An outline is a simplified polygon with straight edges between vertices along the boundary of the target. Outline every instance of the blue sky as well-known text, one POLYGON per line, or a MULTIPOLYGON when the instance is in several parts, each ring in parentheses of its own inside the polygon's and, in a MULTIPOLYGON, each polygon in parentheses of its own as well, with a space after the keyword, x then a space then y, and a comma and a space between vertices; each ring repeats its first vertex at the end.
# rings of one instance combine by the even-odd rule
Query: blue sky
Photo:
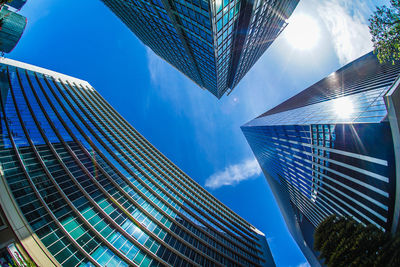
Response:
MULTIPOLYGON (((19 44, 7 57, 87 80, 138 130, 154 145, 185 172, 240 215, 266 234, 277 266, 306 266, 306 261, 289 234, 266 182, 240 129, 243 124, 321 79, 350 61, 372 50, 367 24, 367 19, 377 5, 381 5, 387 1, 353 0, 302 0, 295 11, 291 20, 296 23, 295 17, 303 15, 311 17, 317 26, 316 43, 311 49, 298 50, 283 32, 230 95, 218 100, 210 93, 199 88, 192 82, 146 48, 99 0, 30 0, 20 12, 28 18, 28 26, 19 44)), ((309 27, 295 29, 306 34, 309 27)), ((294 23, 288 26, 285 31, 289 31, 294 23)))

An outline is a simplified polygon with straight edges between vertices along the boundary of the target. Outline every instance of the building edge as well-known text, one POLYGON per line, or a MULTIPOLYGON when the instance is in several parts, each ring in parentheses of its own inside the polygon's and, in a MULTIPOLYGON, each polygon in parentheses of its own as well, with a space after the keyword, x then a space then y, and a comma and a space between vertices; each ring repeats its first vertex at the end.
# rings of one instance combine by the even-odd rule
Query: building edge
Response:
POLYGON ((35 72, 41 73, 50 76, 61 79, 63 81, 67 81, 67 80, 76 82, 81 83, 89 87, 89 88, 93 88, 92 87, 87 81, 80 79, 54 71, 49 70, 45 68, 43 68, 27 63, 22 62, 8 58, 2 57, 0 57, 0 63, 9 65, 20 68, 29 70, 35 72))
POLYGON ((391 231, 393 234, 400 230, 399 226, 400 214, 400 115, 400 77, 398 77, 393 85, 389 90, 385 96, 384 99, 388 114, 388 118, 391 130, 394 147, 395 163, 396 172, 395 187, 395 202, 392 225, 391 231))
POLYGON ((260 242, 258 243, 262 246, 262 250, 264 255, 265 265, 264 263, 263 267, 275 267, 276 265, 270 248, 265 235, 263 234, 259 234, 260 242))
MULTIPOLYGON (((277 203, 282 215, 285 222, 286 226, 289 231, 291 235, 311 266, 322 266, 321 262, 318 259, 318 255, 315 255, 312 248, 313 244, 309 242, 304 241, 311 238, 305 238, 302 232, 301 227, 298 221, 298 217, 290 204, 289 197, 282 197, 287 195, 286 194, 275 180, 271 178, 269 174, 264 169, 262 165, 258 162, 258 163, 261 168, 271 190, 277 203)), ((241 127, 242 133, 244 126, 241 127)), ((303 220, 307 220, 304 217, 303 220)), ((270 250, 268 246, 269 252, 270 250)), ((256 156, 255 157, 258 161, 256 156)))
POLYGON ((32 259, 35 264, 39 266, 60 266, 57 261, 44 246, 37 236, 32 230, 29 224, 23 216, 5 180, 2 168, 0 165, 0 208, 5 215, 5 224, 9 226, 17 238, 17 241, 11 234, 3 236, 6 240, 4 245, 8 246, 13 243, 20 248, 17 250, 21 253, 24 260, 28 260, 32 259))

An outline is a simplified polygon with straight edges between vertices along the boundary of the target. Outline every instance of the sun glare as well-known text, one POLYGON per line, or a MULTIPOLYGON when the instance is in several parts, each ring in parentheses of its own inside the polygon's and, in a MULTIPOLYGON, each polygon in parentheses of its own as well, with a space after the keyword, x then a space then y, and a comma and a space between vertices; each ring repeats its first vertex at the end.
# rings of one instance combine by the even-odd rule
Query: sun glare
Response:
POLYGON ((348 118, 353 114, 354 110, 352 102, 347 98, 340 98, 336 100, 334 100, 333 105, 334 111, 338 116, 340 118, 344 119, 348 118))
POLYGON ((284 31, 285 36, 290 45, 297 49, 302 50, 308 50, 312 48, 316 45, 319 40, 320 36, 320 28, 318 24, 315 19, 310 16, 303 14, 293 15, 289 20, 288 25, 284 31))

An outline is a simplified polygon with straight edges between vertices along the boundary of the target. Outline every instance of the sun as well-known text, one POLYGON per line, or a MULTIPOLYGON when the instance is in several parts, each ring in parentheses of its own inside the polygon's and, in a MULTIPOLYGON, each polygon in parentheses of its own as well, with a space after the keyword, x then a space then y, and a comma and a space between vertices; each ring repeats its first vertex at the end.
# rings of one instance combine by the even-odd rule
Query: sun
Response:
POLYGON ((343 97, 341 98, 340 98, 333 100, 333 109, 336 114, 339 118, 346 119, 350 118, 353 114, 354 113, 354 109, 353 104, 348 97, 343 97))
POLYGON ((320 28, 316 20, 312 17, 308 15, 302 14, 297 14, 289 18, 288 25, 284 31, 284 34, 289 44, 294 48, 300 50, 309 50, 315 47, 318 42, 320 38, 320 28))

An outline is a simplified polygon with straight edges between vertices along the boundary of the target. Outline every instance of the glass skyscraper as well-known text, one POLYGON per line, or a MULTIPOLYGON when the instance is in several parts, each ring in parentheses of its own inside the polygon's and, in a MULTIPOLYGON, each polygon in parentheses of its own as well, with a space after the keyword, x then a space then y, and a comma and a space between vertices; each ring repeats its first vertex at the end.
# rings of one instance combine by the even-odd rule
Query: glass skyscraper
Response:
POLYGON ((10 0, 12 1, 7 1, 7 5, 12 7, 18 10, 19 10, 26 4, 27 0, 10 0))
POLYGON ((102 0, 130 29, 142 42, 157 54, 179 70, 201 87, 208 90, 218 98, 222 97, 225 92, 234 88, 281 32, 287 24, 287 20, 297 5, 299 0, 261 0, 251 1, 229 0, 175 0, 171 1, 163 0, 102 0))
POLYGON ((8 53, 12 51, 19 41, 25 29, 27 23, 27 19, 25 17, 10 10, 9 10, 7 6, 2 6, 0 9, 0 52, 8 53))
POLYGON ((357 221, 373 224, 386 231, 396 232, 399 228, 400 183, 399 112, 400 101, 397 78, 400 72, 400 64, 379 64, 374 54, 370 53, 347 65, 303 91, 242 126, 242 130, 260 165, 274 194, 290 232, 309 261, 312 266, 319 265, 313 246, 313 235, 315 227, 325 218, 332 214, 353 216, 357 221))
POLYGON ((259 231, 220 202, 179 169, 144 138, 101 97, 88 82, 23 63, 3 58, 0 65, 1 110, 0 139, 0 250, 0 260, 10 261, 11 257, 26 258, 41 266, 61 265, 66 266, 269 266, 275 265, 264 235, 259 231))

